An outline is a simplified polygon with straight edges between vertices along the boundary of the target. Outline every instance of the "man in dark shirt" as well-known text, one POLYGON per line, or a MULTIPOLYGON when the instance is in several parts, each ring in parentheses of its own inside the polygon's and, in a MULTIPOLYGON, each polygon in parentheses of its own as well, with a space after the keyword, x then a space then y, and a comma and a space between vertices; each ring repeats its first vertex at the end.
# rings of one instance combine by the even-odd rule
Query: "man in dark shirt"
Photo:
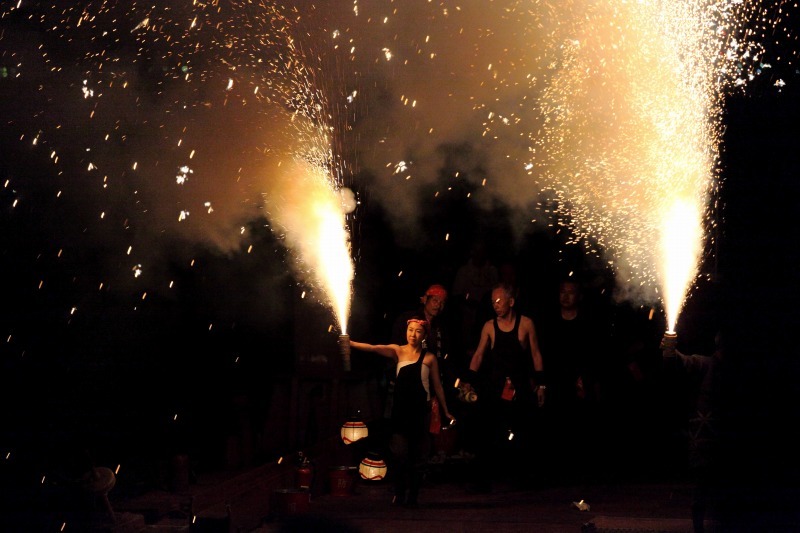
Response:
POLYGON ((471 389, 476 382, 483 384, 478 386, 479 424, 476 433, 476 490, 483 492, 490 490, 490 480, 495 469, 494 460, 502 458, 506 464, 516 462, 515 473, 524 476, 527 472, 531 443, 532 410, 543 405, 545 400, 545 386, 542 381, 543 365, 535 327, 531 319, 516 312, 513 288, 505 284, 499 284, 492 290, 491 298, 496 318, 485 323, 482 329, 479 343, 470 362, 470 383, 463 385, 471 389))
POLYGON ((596 449, 595 427, 598 421, 598 403, 601 391, 601 374, 606 356, 604 338, 596 320, 584 310, 582 304, 583 296, 580 283, 575 278, 566 278, 559 283, 558 310, 550 315, 544 322, 541 337, 541 343, 548 371, 548 427, 549 445, 552 452, 550 468, 557 469, 561 478, 571 476, 584 477, 590 474, 596 449))

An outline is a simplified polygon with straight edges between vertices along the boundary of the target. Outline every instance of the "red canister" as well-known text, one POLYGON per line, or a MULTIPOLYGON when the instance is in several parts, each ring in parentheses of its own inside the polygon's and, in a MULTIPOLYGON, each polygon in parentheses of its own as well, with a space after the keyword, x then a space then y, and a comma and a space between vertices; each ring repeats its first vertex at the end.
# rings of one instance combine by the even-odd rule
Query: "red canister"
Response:
POLYGON ((309 490, 311 486, 313 479, 313 471, 311 463, 307 461, 305 461, 299 465, 297 471, 297 484, 298 488, 303 489, 309 490))
POLYGON ((338 466, 331 468, 329 473, 330 489, 331 496, 344 497, 352 495, 354 483, 354 469, 347 466, 338 466))

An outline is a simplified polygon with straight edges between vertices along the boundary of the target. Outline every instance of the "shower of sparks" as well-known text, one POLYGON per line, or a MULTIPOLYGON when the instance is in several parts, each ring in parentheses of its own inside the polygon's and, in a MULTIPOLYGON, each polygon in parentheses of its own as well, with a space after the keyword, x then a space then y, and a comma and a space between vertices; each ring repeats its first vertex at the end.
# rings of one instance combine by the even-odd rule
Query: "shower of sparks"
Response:
POLYGON ((765 20, 765 9, 757 2, 729 0, 555 2, 539 21, 547 28, 541 59, 546 64, 537 83, 537 103, 542 111, 541 130, 531 137, 534 158, 528 166, 545 188, 554 192, 562 224, 570 226, 577 238, 597 243, 606 253, 627 296, 663 300, 670 330, 674 329, 679 310, 697 274, 704 243, 704 230, 713 227, 713 202, 718 186, 718 146, 720 141, 723 97, 728 89, 747 84, 761 67, 762 50, 751 22, 765 20))
MULTIPOLYGON (((44 44, 32 43, 1 30, 3 76, 16 79, 21 87, 35 87, 40 94, 20 99, 19 116, 8 117, 7 125, 24 129, 19 138, 47 150, 58 175, 73 171, 67 166, 77 159, 86 171, 78 178, 91 185, 101 178, 103 194, 97 198, 98 220, 119 221, 121 250, 145 262, 152 246, 135 246, 139 254, 132 254, 134 239, 160 234, 212 244, 224 250, 251 249, 247 234, 239 234, 243 222, 267 214, 297 260, 297 273, 317 288, 320 299, 331 307, 344 330, 353 275, 345 210, 340 197, 345 166, 334 146, 345 121, 339 117, 355 99, 356 91, 338 92, 335 80, 321 78, 333 54, 332 31, 313 25, 302 8, 261 1, 204 2, 21 2, 0 7, 0 20, 42 29, 44 44), (180 184, 179 191, 167 184, 180 184)), ((138 265, 134 277, 144 277, 138 265)))
MULTIPOLYGON (((462 186, 477 186, 465 195, 482 209, 498 199, 538 227, 571 228, 569 244, 584 244, 588 254, 604 254, 617 274, 619 297, 654 302, 664 298, 666 280, 660 248, 662 220, 675 201, 690 201, 700 210, 701 237, 718 223, 713 204, 719 184, 718 149, 723 98, 728 90, 742 90, 763 73, 771 73, 771 62, 791 63, 797 52, 770 55, 766 49, 795 38, 786 22, 795 4, 762 0, 540 0, 529 2, 502 0, 454 5, 444 2, 406 4, 388 1, 354 4, 349 34, 336 34, 339 45, 349 47, 354 71, 365 78, 359 97, 368 102, 379 92, 380 105, 369 106, 371 116, 361 117, 361 166, 377 170, 371 191, 386 207, 399 232, 418 239, 420 194, 435 185, 434 199, 464 188, 447 187, 441 175, 458 176, 462 186)), ((781 78, 773 85, 780 89, 787 82, 781 78)))
POLYGON ((327 302, 333 311, 343 334, 347 332, 347 321, 349 314, 354 267, 350 255, 349 241, 345 219, 346 209, 339 193, 331 187, 330 170, 332 163, 329 141, 325 131, 310 122, 298 119, 293 122, 293 138, 302 140, 303 152, 294 154, 290 160, 280 159, 280 166, 271 170, 270 187, 273 197, 265 196, 265 202, 271 220, 286 233, 286 241, 295 253, 302 268, 307 268, 316 274, 319 285, 327 296, 327 302))
MULTIPOLYGON (((5 128, 51 165, 55 177, 73 176, 55 195, 63 205, 88 190, 104 232, 116 232, 123 242, 114 247, 154 273, 143 236, 177 236, 231 250, 253 250, 247 223, 267 213, 273 234, 282 236, 298 260, 298 271, 323 295, 342 323, 352 278, 342 183, 350 159, 375 173, 370 188, 399 228, 414 230, 419 212, 417 191, 426 191, 433 202, 458 193, 482 208, 500 199, 527 222, 548 229, 570 226, 575 243, 586 241, 588 253, 605 253, 623 291, 650 301, 675 298, 682 301, 695 276, 705 233, 713 226, 722 103, 726 90, 744 87, 783 58, 767 57, 761 45, 779 41, 793 4, 760 0, 495 0, 457 5, 446 2, 342 2, 277 4, 260 0, 143 3, 138 1, 39 2, 3 3, 0 20, 16 31, 1 32, 0 88, 25 102, 6 117, 5 128), (677 296, 668 297, 666 264, 664 220, 679 202, 700 215, 679 241, 700 239, 688 249, 699 250, 677 296), (336 227, 333 238, 321 230, 326 221, 336 227), (335 238, 327 247, 312 240, 335 238), (358 139, 358 148, 338 145, 358 139), (442 175, 460 187, 440 183, 442 175)), ((6 204, 25 207, 28 199, 15 191, 6 204)), ((775 79, 776 91, 793 80, 775 79)), ((151 282, 144 273, 136 283, 151 282)))

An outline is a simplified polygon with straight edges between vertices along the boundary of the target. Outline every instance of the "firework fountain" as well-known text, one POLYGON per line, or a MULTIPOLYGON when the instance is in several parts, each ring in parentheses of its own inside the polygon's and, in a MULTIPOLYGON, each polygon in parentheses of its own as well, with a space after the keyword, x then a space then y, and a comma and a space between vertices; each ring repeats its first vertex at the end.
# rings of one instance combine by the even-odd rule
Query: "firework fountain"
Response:
POLYGON ((567 244, 585 244, 586 252, 603 256, 617 277, 618 299, 649 305, 662 302, 669 331, 675 330, 680 310, 698 275, 700 263, 718 222, 715 202, 719 188, 719 150, 725 94, 744 88, 767 69, 763 44, 788 14, 783 2, 725 0, 633 1, 572 0, 555 2, 491 2, 479 7, 395 6, 387 12, 380 4, 355 4, 359 30, 350 34, 373 48, 353 46, 353 57, 366 54, 358 65, 373 76, 374 84, 399 99, 386 112, 374 105, 361 130, 373 133, 379 143, 363 156, 364 166, 388 169, 376 174, 375 195, 395 218, 398 231, 417 228, 414 202, 406 201, 432 189, 439 198, 457 189, 435 181, 445 167, 454 183, 466 181, 474 188, 470 199, 485 207, 498 200, 509 206, 522 232, 532 223, 568 227, 574 237, 567 244), (455 163, 442 161, 443 146, 468 146, 455 163))
POLYGON ((557 20, 547 40, 544 56, 549 62, 539 100, 543 113, 541 136, 533 139, 536 152, 545 156, 532 160, 529 166, 556 196, 564 219, 579 237, 599 243, 619 278, 623 298, 651 301, 661 299, 665 309, 668 332, 674 333, 679 312, 697 275, 706 231, 715 224, 711 207, 718 188, 718 158, 723 96, 729 88, 746 84, 759 63, 760 46, 748 40, 744 23, 760 10, 754 2, 684 0, 676 2, 568 2, 554 10, 557 20))
MULTIPOLYGON (((339 132, 346 124, 347 102, 330 104, 337 92, 334 80, 322 80, 332 35, 321 27, 308 27, 298 8, 267 2, 167 2, 157 6, 128 2, 78 3, 57 11, 47 2, 4 3, 0 16, 3 21, 37 20, 60 45, 56 61, 49 46, 17 42, 14 32, 0 33, 16 62, 10 76, 7 68, 3 71, 17 102, 6 114, 10 130, 19 129, 19 140, 52 159, 54 175, 73 174, 82 187, 81 212, 97 212, 93 225, 120 250, 122 273, 108 278, 128 278, 132 270, 138 286, 145 286, 159 267, 158 235, 166 236, 165 242, 199 243, 224 252, 252 250, 250 225, 266 214, 271 232, 283 242, 292 257, 291 271, 311 290, 305 291, 332 310, 341 332, 346 333, 353 269, 346 218, 354 204, 342 180, 348 169, 337 150, 339 132), (124 231, 119 235, 112 233, 118 218, 124 231), (65 166, 74 162, 82 171, 65 166)), ((76 197, 69 188, 57 195, 68 203, 76 197)), ((150 295, 161 290, 150 286, 150 295)))

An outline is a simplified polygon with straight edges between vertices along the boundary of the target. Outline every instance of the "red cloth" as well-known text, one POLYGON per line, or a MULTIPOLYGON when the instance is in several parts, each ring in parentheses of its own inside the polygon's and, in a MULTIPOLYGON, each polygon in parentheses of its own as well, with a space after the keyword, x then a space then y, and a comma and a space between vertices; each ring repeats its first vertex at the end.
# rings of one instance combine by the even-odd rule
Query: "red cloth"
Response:
POLYGON ((434 397, 431 401, 431 412, 430 421, 429 432, 433 434, 439 434, 441 430, 441 418, 438 400, 434 397))

